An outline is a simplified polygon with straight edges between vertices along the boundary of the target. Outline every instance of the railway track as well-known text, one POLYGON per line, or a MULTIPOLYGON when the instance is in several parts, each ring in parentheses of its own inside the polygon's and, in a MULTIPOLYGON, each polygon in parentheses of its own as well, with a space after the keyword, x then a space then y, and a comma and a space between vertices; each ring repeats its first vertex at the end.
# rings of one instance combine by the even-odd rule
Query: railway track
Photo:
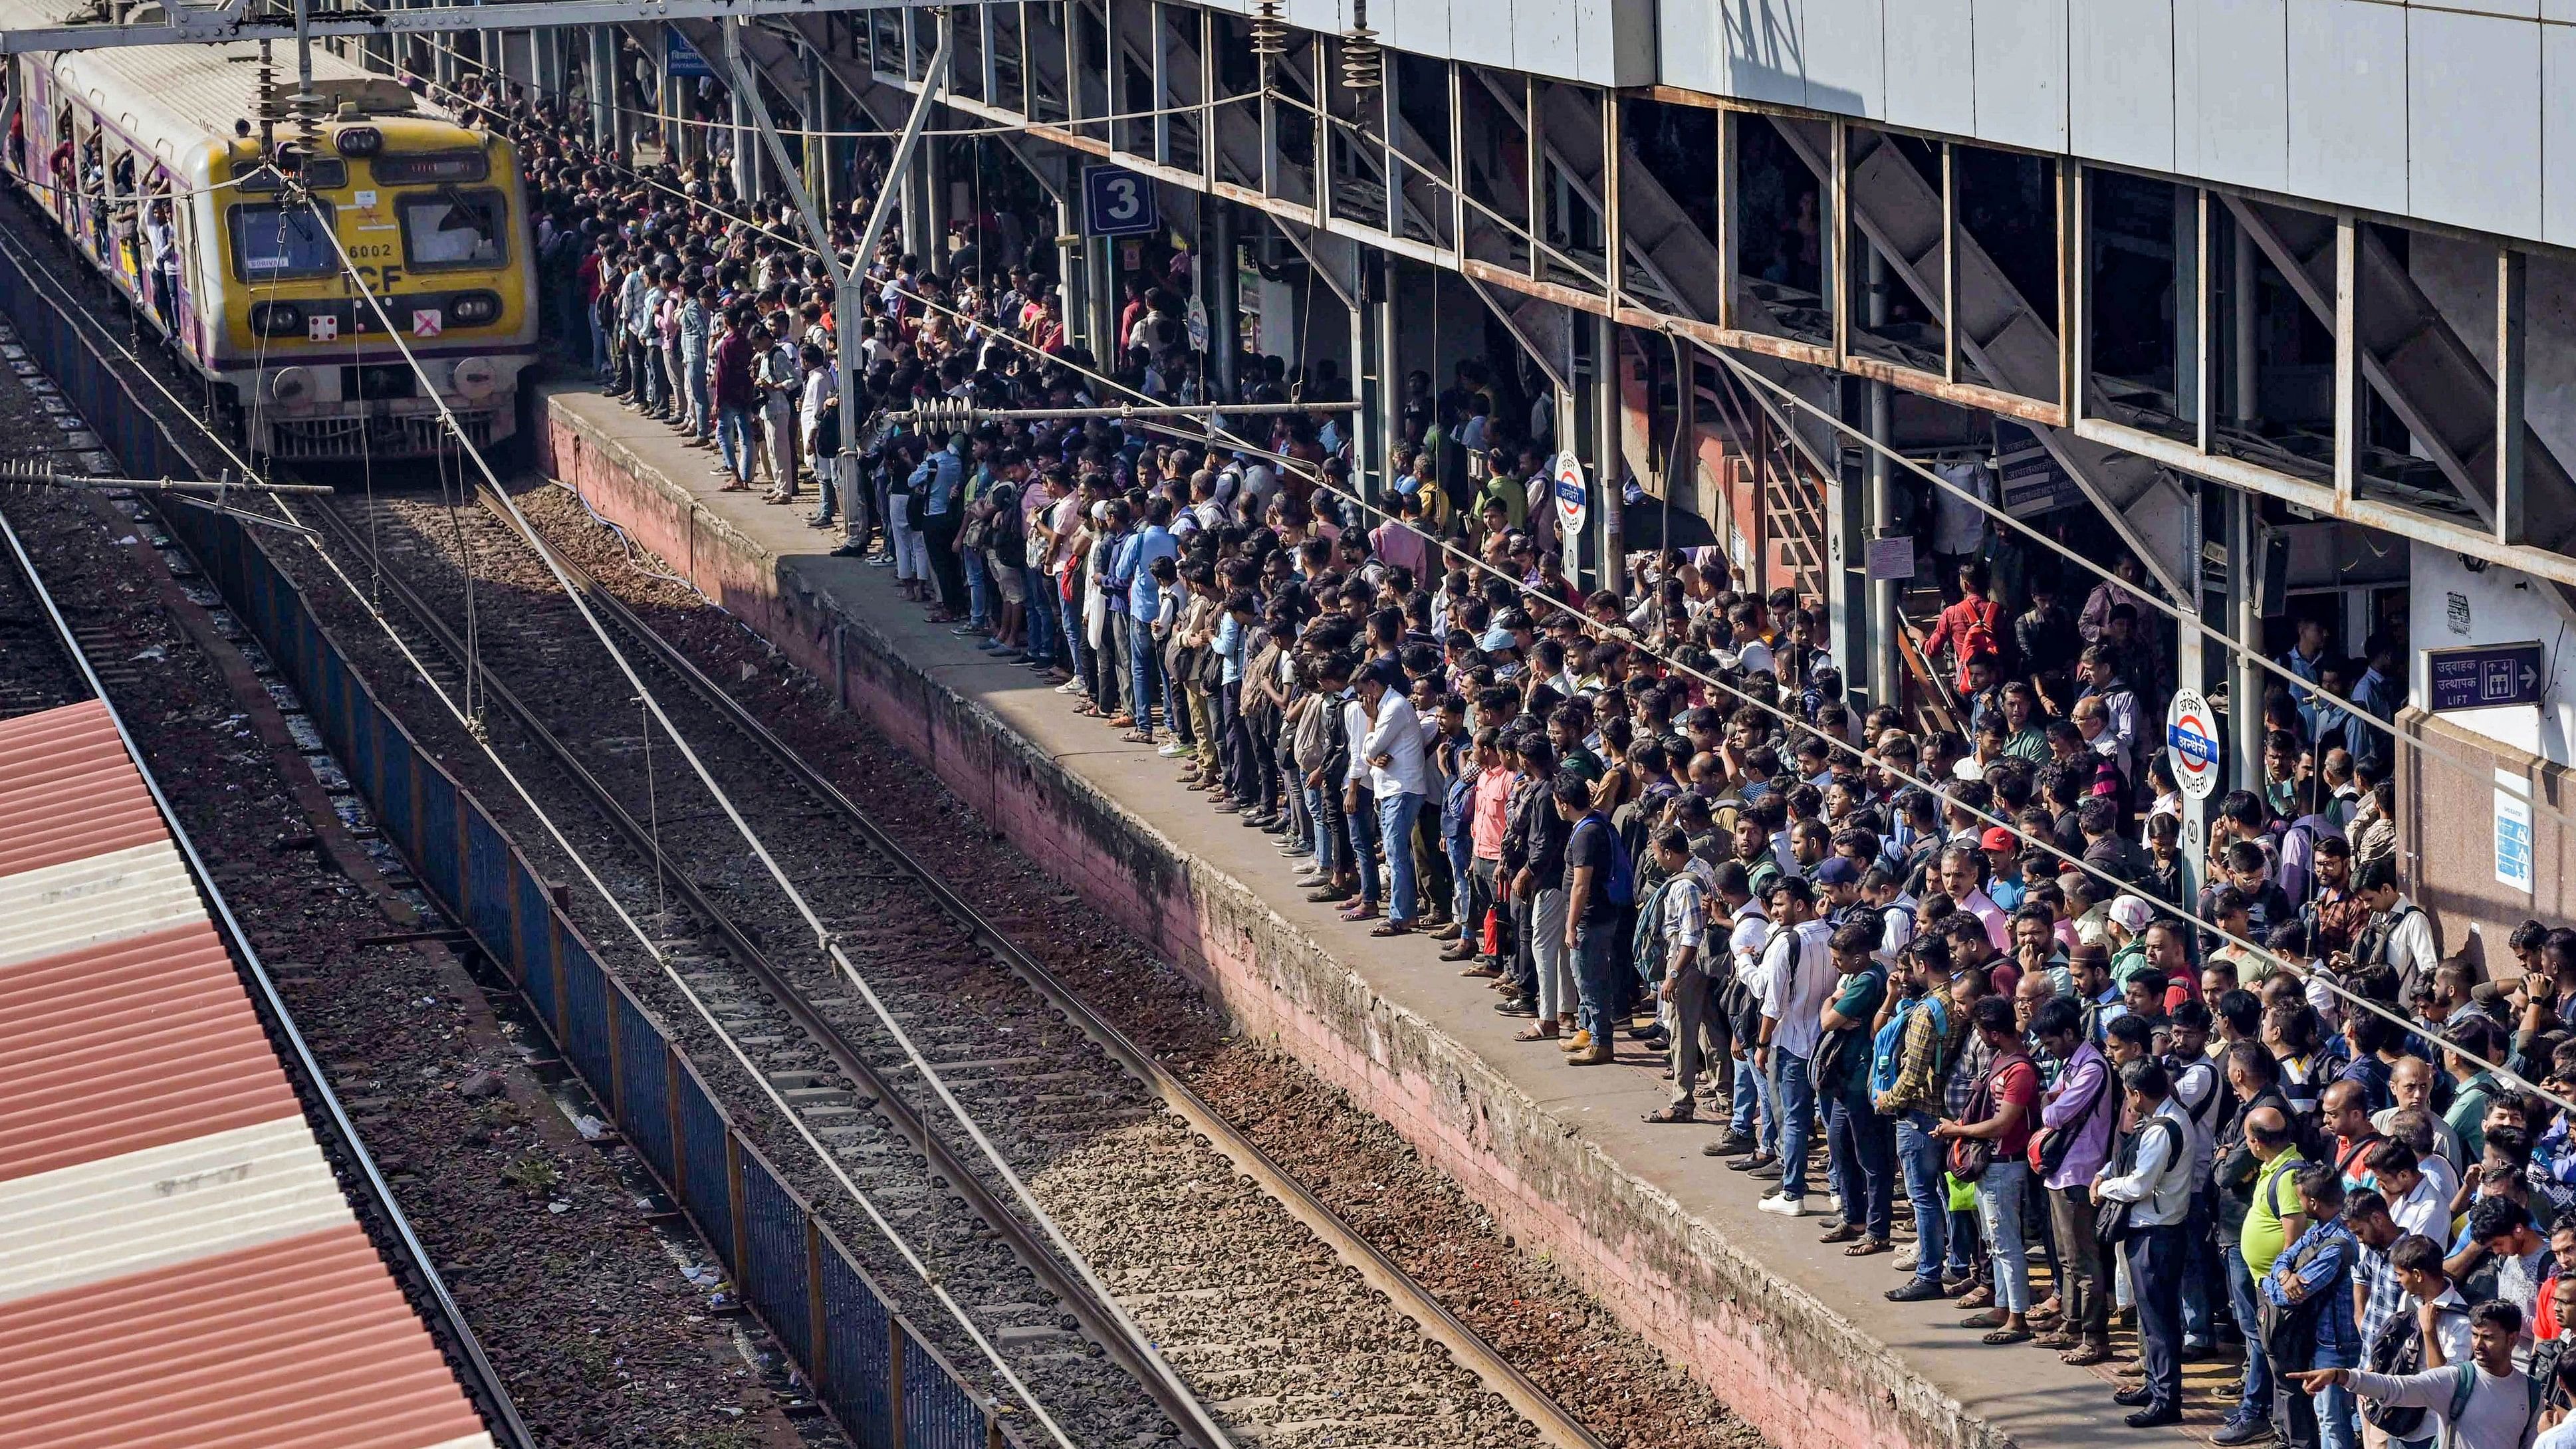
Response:
MULTIPOLYGON (((892 1037, 868 1011, 665 742, 647 756, 642 710, 531 552, 486 508, 343 496, 326 511, 326 530, 352 576, 375 588, 450 687, 463 684, 464 555, 477 576, 478 681, 495 743, 546 761, 540 797, 578 812, 621 857, 608 874, 683 970, 859 1185, 884 1203, 983 1329, 1079 1443, 1233 1442, 1288 1446, 1549 1444, 1599 1449, 1598 1441, 1129 1040, 1090 1010, 603 588, 580 582, 666 709, 940 1074, 1175 1372, 1170 1378, 1125 1345, 1108 1312, 1005 1202, 1008 1189, 984 1161, 951 1148, 957 1125, 912 1104, 928 1097, 892 1037)), ((880 1277, 899 1296, 918 1286, 897 1268, 880 1277)), ((914 1316, 930 1333, 955 1332, 933 1309, 914 1316)), ((959 1333, 952 1362, 979 1362, 959 1333)))

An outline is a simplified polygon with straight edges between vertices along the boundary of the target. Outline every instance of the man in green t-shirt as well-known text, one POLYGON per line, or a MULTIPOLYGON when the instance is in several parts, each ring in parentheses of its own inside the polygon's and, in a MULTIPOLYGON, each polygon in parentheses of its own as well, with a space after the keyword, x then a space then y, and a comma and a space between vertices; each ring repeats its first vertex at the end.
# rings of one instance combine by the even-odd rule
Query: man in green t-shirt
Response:
POLYGON ((1841 1208, 1842 1222, 1819 1240, 1825 1243, 1847 1243, 1846 1256, 1866 1256, 1890 1250, 1895 1143, 1893 1119, 1876 1114, 1869 1095, 1873 1024, 1887 993, 1886 967, 1875 959, 1884 923, 1876 911, 1866 911, 1835 930, 1829 945, 1838 980, 1820 1019, 1826 1033, 1816 1052, 1815 1088, 1826 1126, 1831 1180, 1841 1208))
POLYGON ((2502 1054, 2499 1039, 2504 1032, 2490 1020, 2472 1014, 2449 1026, 2446 1031, 2457 1048, 2445 1052, 2446 1067, 2454 1079, 2461 1083, 2444 1118, 2460 1141, 2464 1163, 2475 1164, 2484 1154, 2484 1118, 2489 1106, 2504 1090, 2492 1071, 2502 1054))
MULTIPOLYGON (((2244 1148, 2258 1163, 2252 1183, 2251 1196, 2237 1244, 2249 1282, 2257 1285, 2269 1274, 2287 1246, 2309 1227, 2296 1190, 2296 1174, 2306 1163, 2292 1139, 2289 1119, 2277 1107, 2255 1106, 2244 1118, 2244 1148)), ((2243 1398, 2212 1441, 2221 1445, 2251 1444, 2271 1437, 2271 1370, 2257 1334, 2247 1334, 2247 1368, 2243 1398)), ((2250 1301, 2251 1291, 2238 1296, 2250 1301)))

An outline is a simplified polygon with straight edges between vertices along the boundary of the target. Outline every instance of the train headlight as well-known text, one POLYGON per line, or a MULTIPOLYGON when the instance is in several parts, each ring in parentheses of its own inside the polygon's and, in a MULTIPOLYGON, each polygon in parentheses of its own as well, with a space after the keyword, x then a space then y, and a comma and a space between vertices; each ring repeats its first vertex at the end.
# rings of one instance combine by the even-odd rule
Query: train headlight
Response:
POLYGON ((489 395, 497 385, 497 370, 489 359, 476 357, 461 360, 454 367, 452 379, 456 391, 468 398, 479 399, 489 395))
POLYGON ((335 136, 335 147, 341 155, 349 157, 368 157, 380 151, 383 143, 383 133, 374 126, 343 127, 335 136))
POLYGON ((470 292, 453 297, 447 304, 448 317, 458 325, 477 326, 490 324, 499 318, 502 308, 501 300, 496 294, 488 292, 470 292))
POLYGON ((311 399, 315 390, 315 379, 310 369, 300 366, 287 366, 277 370, 271 375, 270 386, 272 395, 277 402, 288 404, 302 403, 311 399))
POLYGON ((248 318, 251 329, 256 335, 279 336, 302 332, 305 325, 305 318, 300 306, 290 302, 264 302, 253 305, 248 318))

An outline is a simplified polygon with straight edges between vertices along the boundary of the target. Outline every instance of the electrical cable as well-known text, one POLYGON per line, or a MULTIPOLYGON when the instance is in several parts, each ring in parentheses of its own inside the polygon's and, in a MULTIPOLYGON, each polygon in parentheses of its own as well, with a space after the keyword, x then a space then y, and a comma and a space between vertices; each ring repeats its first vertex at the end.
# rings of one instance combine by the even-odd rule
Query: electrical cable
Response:
MULTIPOLYGON (((504 489, 485 458, 432 387, 442 417, 490 487, 520 535, 538 555, 574 607, 775 884, 814 933, 817 948, 830 957, 1035 1222, 1148 1363, 1154 1364, 1180 1386, 1202 1433, 1222 1449, 1232 1443, 1167 1364, 1156 1347, 1053 1220, 873 988, 800 892, 673 722, 591 608, 586 595, 572 581, 555 552, 504 489)), ((335 233, 327 233, 353 286, 376 313, 425 387, 429 380, 335 233)))
MULTIPOLYGON (((1629 629, 1608 630, 1559 597, 1531 590, 1524 581, 1441 539, 1428 539, 1429 545, 1479 571, 1504 580, 1525 597, 1571 617, 1587 634, 1618 638, 1671 669, 1783 721, 1794 734, 1815 735, 1829 747, 1939 797, 1943 792, 1929 781, 1899 769, 1864 748, 1816 730, 1812 724, 1725 681, 1643 644, 1629 629)), ((2469 1058, 2452 1039, 2277 953, 2177 905, 2163 905, 2163 911, 2300 979, 2314 981, 2339 999, 2388 1020, 2404 1030, 2469 1058)), ((1959 809, 2121 893, 2134 893, 2132 885, 2034 835, 2013 820, 1952 801, 1959 809)), ((1258 447, 1210 420, 1209 430, 1244 451, 1266 457, 1313 483, 1316 489, 1389 521, 1401 521, 1352 492, 1340 488, 1304 461, 1258 447)), ((995 335, 1050 362, 1122 392, 1141 397, 1141 393, 1099 373, 1034 348, 1008 332, 996 328, 995 335)), ((2497 1076, 2573 1112, 2576 1102, 2558 1096, 2501 1064, 2490 1064, 2497 1076)), ((970 324, 975 320, 891 282, 886 290, 970 324)), ((1136 425, 1186 436, 1167 426, 1141 421, 1136 425)))
MULTIPOLYGON (((456 722, 476 738, 482 752, 555 844, 741 1067, 743 1071, 917 1275, 1062 1449, 1077 1447, 948 1290, 941 1276, 930 1268, 823 1145, 624 906, 486 738, 476 735, 471 721, 424 662, 319 542, 312 530, 316 555, 367 613, 456 722)), ((49 277, 0 229, 0 242, 27 274, 56 293, 55 309, 114 348, 248 478, 259 478, 257 471, 205 422, 194 418, 142 360, 106 334, 76 300, 49 277)), ((269 495, 289 520, 301 524, 284 495, 269 495)))

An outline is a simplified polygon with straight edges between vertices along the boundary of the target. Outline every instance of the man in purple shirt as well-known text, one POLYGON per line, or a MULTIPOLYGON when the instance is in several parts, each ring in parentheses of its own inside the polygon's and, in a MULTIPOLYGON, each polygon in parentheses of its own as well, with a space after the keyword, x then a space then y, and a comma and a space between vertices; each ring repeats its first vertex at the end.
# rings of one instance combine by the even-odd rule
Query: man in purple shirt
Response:
POLYGON ((2043 1051, 2066 1064, 2040 1107, 2044 1137, 2034 1141, 2034 1152, 2045 1157, 2063 1152, 2044 1180, 2052 1222, 2067 1280, 2060 1294, 2062 1313, 2059 1327, 2039 1343, 2060 1350, 2063 1361, 2084 1366, 2109 1358, 2108 1324, 2112 1303, 2110 1278, 2095 1231, 2095 1210, 2089 1185, 2108 1159, 2120 1112, 2120 1092, 2107 1057, 2084 1033, 2080 1008, 2073 1000, 2059 996, 2043 1003, 2032 1016, 2031 1034, 2043 1051))
POLYGON ((755 309, 742 305, 726 315, 726 329, 713 349, 710 365, 723 469, 729 476, 721 491, 742 491, 748 487, 750 410, 756 399, 752 378, 753 345, 746 336, 758 317, 755 309))

